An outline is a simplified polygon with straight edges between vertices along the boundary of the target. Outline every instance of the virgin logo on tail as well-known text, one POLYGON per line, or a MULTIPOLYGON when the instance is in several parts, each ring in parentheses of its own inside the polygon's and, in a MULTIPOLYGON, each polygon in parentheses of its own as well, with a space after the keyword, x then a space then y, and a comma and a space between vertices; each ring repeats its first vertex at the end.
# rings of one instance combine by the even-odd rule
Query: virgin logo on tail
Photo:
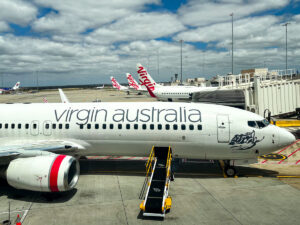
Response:
POLYGON ((131 74, 128 73, 127 76, 128 81, 129 85, 135 89, 135 90, 139 90, 139 86, 134 79, 131 74))
POLYGON ((119 84, 114 77, 111 77, 111 79, 113 87, 117 88, 119 91, 121 88, 119 84))
POLYGON ((139 80, 140 84, 145 86, 149 88, 152 91, 156 90, 155 89, 155 85, 157 84, 153 82, 153 84, 149 78, 149 75, 145 68, 140 64, 138 64, 137 67, 137 72, 139 75, 140 80, 139 78, 139 80))

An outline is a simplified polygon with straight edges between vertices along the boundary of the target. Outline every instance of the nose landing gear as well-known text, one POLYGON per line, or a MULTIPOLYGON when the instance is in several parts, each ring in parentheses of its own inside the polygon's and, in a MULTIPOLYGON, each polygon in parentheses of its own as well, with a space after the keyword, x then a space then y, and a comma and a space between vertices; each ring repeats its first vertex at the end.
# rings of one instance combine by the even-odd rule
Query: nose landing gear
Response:
POLYGON ((227 176, 228 177, 235 177, 237 173, 237 172, 234 166, 232 165, 230 165, 230 160, 224 160, 224 172, 227 176))

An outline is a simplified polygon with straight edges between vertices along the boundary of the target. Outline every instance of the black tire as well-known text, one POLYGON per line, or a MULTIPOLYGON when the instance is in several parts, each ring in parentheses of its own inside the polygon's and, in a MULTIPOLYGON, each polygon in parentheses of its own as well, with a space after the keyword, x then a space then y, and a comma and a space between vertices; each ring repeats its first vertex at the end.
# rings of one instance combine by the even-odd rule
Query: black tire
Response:
POLYGON ((225 173, 227 176, 228 177, 235 177, 236 173, 236 171, 235 167, 231 166, 229 166, 225 168, 225 173))

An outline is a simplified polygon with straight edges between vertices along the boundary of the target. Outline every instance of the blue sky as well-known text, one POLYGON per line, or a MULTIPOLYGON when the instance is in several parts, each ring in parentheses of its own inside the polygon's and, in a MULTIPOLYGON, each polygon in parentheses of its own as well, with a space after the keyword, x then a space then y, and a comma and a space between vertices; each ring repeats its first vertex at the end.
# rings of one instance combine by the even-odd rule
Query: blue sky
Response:
POLYGON ((223 75, 231 71, 231 20, 230 13, 234 12, 234 73, 237 74, 243 69, 267 67, 271 69, 285 69, 285 28, 281 25, 289 21, 288 30, 288 67, 299 69, 300 45, 299 39, 300 25, 300 1, 294 0, 267 0, 263 1, 223 0, 214 1, 204 0, 187 0, 183 1, 161 0, 115 0, 105 1, 89 0, 85 1, 59 0, 1 0, 0 5, 0 77, 0 86, 11 86, 19 79, 23 86, 35 85, 37 73, 40 85, 60 85, 98 83, 109 83, 109 77, 113 75, 121 82, 126 82, 125 73, 130 72, 136 78, 136 64, 141 63, 147 67, 153 77, 159 81, 168 81, 176 73, 180 72, 180 45, 179 40, 183 40, 183 77, 203 77, 210 78, 218 74, 223 75))

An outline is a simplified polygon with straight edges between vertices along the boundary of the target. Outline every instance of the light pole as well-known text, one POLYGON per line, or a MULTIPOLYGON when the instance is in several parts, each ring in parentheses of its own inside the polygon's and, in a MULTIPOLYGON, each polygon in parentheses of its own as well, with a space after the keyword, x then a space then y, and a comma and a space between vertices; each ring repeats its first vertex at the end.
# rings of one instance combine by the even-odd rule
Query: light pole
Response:
POLYGON ((288 24, 291 24, 287 22, 288 23, 286 23, 281 26, 285 26, 286 28, 286 69, 285 73, 287 74, 287 30, 288 24))
POLYGON ((183 40, 180 40, 181 46, 181 75, 180 84, 182 84, 182 46, 183 40))
POLYGON ((233 73, 233 69, 234 71, 233 64, 233 13, 230 14, 230 15, 232 18, 232 75, 233 73))

